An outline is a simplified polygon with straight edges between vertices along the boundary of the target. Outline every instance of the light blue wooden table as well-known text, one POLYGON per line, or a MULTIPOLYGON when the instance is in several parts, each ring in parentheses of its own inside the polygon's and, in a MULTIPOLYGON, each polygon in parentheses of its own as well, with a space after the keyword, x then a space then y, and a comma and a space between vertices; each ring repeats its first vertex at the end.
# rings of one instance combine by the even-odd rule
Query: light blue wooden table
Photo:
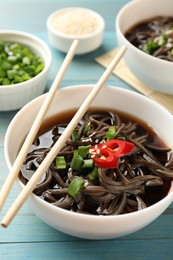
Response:
MULTIPOLYGON (((34 259, 38 260, 61 259, 65 260, 68 259, 72 260, 75 259, 114 260, 155 259, 160 260, 173 259, 173 204, 155 221, 145 228, 131 235, 111 240, 93 241, 76 238, 66 235, 48 226, 35 216, 26 203, 19 212, 15 219, 7 229, 0 228, 0 260, 10 260, 8 259, 19 260, 34 259)), ((49 45, 46 27, 46 20, 49 14, 57 9, 70 6, 79 6, 92 9, 100 13, 104 18, 106 23, 106 27, 103 44, 97 51, 75 58, 72 63, 62 82, 61 87, 77 84, 95 83, 104 71, 103 68, 94 61, 95 57, 104 53, 116 47, 116 35, 114 27, 116 14, 123 5, 129 1, 125 0, 25 0, 0 0, 0 29, 11 29, 22 30, 33 34, 41 38, 49 45)), ((0 187, 1 187, 8 173, 8 171, 4 156, 4 139, 7 128, 11 120, 17 111, 11 112, 0 112, 0 187)), ((48 90, 62 62, 64 55, 50 46, 53 57, 53 62, 47 83, 47 90, 48 90)), ((19 192, 15 185, 3 209, 0 213, 1 219, 19 192)), ((108 79, 108 84, 125 88, 132 89, 113 75, 108 79)))

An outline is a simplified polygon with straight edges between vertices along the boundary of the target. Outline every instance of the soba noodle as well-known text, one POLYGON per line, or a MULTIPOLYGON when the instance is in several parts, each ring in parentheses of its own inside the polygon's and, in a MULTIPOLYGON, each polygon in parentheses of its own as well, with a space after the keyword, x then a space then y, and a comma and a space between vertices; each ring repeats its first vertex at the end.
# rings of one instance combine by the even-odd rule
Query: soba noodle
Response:
POLYGON ((125 33, 125 37, 135 46, 145 52, 155 57, 165 60, 169 61, 173 61, 173 17, 156 17, 154 18, 140 23, 135 26, 129 30, 125 33))
MULTIPOLYGON (((78 136, 76 141, 72 137, 67 140, 66 143, 58 155, 64 157, 67 165, 65 169, 57 169, 55 160, 51 165, 38 184, 34 191, 34 193, 46 201, 58 207, 77 212, 89 214, 104 215, 111 215, 127 213, 143 209, 155 203, 164 197, 169 190, 173 174, 172 168, 173 164, 172 153, 171 149, 167 147, 153 131, 145 125, 119 113, 98 111, 94 110, 86 113, 82 120, 80 121, 75 130, 78 136), (98 172, 96 178, 90 179, 88 174, 91 172, 91 168, 75 170, 71 168, 71 162, 75 151, 80 146, 85 146, 103 143, 107 141, 106 134, 109 130, 111 126, 115 126, 116 132, 115 139, 122 139, 135 144, 135 149, 129 154, 120 158, 119 164, 118 168, 111 168, 111 169, 92 166, 97 168, 98 172), (81 178, 85 183, 79 193, 74 197, 69 194, 69 185, 76 176, 81 178)), ((36 139, 29 152, 23 165, 20 176, 21 180, 25 185, 38 167, 55 142, 63 132, 69 122, 57 122, 54 126, 44 133, 40 134, 36 139)))

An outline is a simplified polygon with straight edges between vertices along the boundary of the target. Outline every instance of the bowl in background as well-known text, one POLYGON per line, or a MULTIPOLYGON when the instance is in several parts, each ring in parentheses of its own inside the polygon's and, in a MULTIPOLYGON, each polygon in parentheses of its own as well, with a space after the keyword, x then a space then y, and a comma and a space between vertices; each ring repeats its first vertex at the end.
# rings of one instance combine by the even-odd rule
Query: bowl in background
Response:
MULTIPOLYGON (((27 200, 31 208, 36 215, 45 222, 56 229, 68 234, 82 238, 93 239, 108 239, 118 237, 132 233, 146 226, 158 217, 170 204, 173 200, 173 188, 171 184, 171 188, 168 194, 161 200, 155 204, 149 207, 136 212, 126 214, 110 216, 100 216, 83 214, 69 211, 52 205, 44 201, 32 193, 27 200)), ((173 137, 172 133, 173 125, 173 117, 168 111, 158 104, 146 97, 134 92, 116 87, 105 86, 100 92, 93 102, 91 107, 98 107, 106 110, 113 109, 128 113, 148 123, 162 139, 169 147, 173 147, 173 137)), ((11 122, 6 133, 5 140, 5 156, 8 167, 11 169, 23 141, 25 137, 30 129, 34 119, 40 108, 47 94, 44 94, 29 103, 18 112, 11 122), (27 120, 22 119, 27 116, 27 120)), ((46 117, 47 118, 70 109, 79 108, 87 96, 94 86, 90 85, 81 85, 77 86, 72 86, 61 89, 58 91, 50 107, 46 117)), ((24 186, 19 179, 18 182, 20 190, 22 190, 24 186)))
POLYGON ((172 16, 173 4, 173 0, 134 0, 122 7, 117 16, 115 24, 118 44, 119 46, 123 45, 127 46, 127 51, 124 57, 127 64, 133 73, 144 83, 156 90, 170 94, 173 94, 173 80, 172 76, 173 66, 173 62, 168 61, 157 58, 150 55, 146 53, 134 46, 126 39, 124 35, 129 29, 143 21, 153 18, 157 16, 172 16))
POLYGON ((85 54, 95 50, 102 44, 104 28, 105 28, 105 23, 102 17, 97 13, 89 9, 77 7, 71 7, 67 8, 61 9, 54 12, 48 17, 47 22, 48 35, 50 43, 56 48, 61 51, 67 53, 74 39, 79 39, 79 45, 76 51, 76 54, 85 54))
POLYGON ((44 92, 47 78, 48 74, 51 64, 52 56, 51 58, 51 53, 47 45, 42 40, 35 36, 31 34, 20 31, 10 30, 0 30, 0 41, 5 42, 9 42, 18 43, 25 46, 29 49, 37 56, 41 58, 44 64, 44 69, 38 74, 34 77, 28 80, 23 82, 10 85, 0 85, 0 111, 6 111, 18 109, 22 107, 27 103, 44 92))

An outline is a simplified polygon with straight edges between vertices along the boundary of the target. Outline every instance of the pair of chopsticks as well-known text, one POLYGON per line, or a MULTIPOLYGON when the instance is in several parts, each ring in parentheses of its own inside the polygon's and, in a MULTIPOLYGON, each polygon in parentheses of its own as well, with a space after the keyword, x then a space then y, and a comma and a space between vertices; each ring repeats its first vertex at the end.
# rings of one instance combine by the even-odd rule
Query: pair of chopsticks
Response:
MULTIPOLYGON (((94 99, 97 95, 108 78, 111 74, 113 70, 120 60, 124 54, 126 50, 126 46, 122 46, 108 67, 104 72, 81 106, 72 119, 68 125, 63 133, 52 148, 29 181, 21 192, 8 211, 1 222, 1 224, 4 228, 8 226, 30 194, 32 193, 43 173, 47 170, 54 159, 63 146, 66 141, 70 136, 77 124, 86 112, 94 99)), ((15 180, 16 179, 21 168, 24 160, 31 145, 39 129, 47 111, 56 92, 64 74, 68 67, 75 53, 75 51, 79 43, 76 39, 72 44, 56 77, 50 90, 45 99, 26 139, 19 153, 9 174, 0 192, 0 209, 2 208, 15 180)))

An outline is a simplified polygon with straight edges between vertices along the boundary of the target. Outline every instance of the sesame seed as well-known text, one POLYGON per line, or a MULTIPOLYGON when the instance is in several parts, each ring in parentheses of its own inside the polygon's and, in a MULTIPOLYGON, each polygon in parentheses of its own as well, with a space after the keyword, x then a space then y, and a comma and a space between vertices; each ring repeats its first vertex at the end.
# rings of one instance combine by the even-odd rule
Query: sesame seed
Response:
POLYGON ((100 154, 100 149, 97 149, 96 152, 98 154, 100 154))
POLYGON ((100 159, 105 160, 106 160, 106 157, 102 155, 100 158, 100 159))

